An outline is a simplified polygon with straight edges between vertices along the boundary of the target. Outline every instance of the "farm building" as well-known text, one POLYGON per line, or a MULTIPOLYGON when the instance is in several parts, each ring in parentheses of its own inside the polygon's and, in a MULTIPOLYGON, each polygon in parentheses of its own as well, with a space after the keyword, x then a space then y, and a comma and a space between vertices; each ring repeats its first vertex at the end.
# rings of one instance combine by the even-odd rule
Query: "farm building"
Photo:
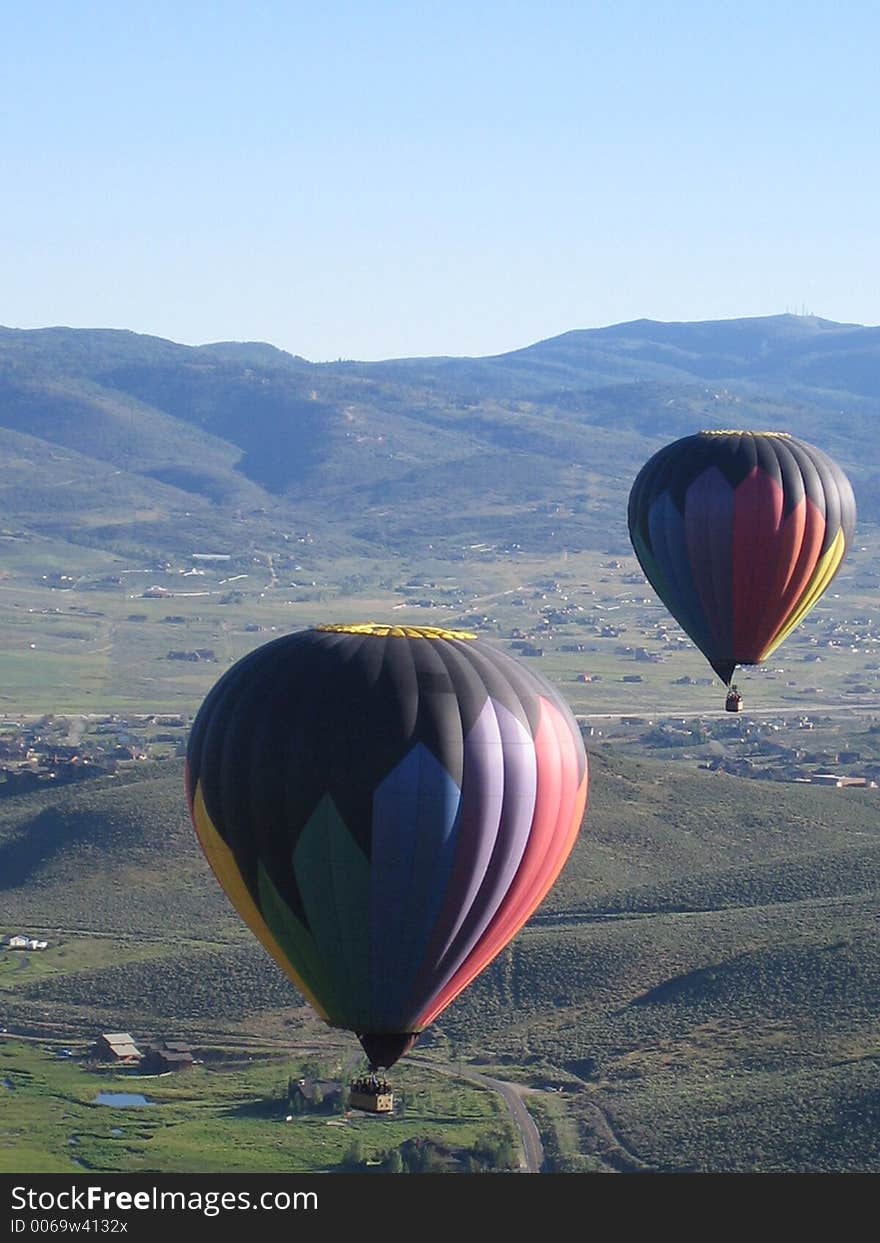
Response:
POLYGON ((145 1050, 141 1067, 142 1071, 149 1074, 156 1074, 193 1068, 194 1060, 192 1050, 189 1045, 178 1041, 162 1041, 158 1044, 148 1046, 145 1050))
POLYGON ((140 1049, 135 1045, 133 1038, 129 1033, 103 1033, 97 1039, 92 1049, 92 1056, 99 1060, 115 1062, 124 1065, 131 1065, 138 1064, 143 1056, 140 1049))
POLYGON ((14 934, 4 939, 7 948, 31 951, 44 950, 49 946, 47 941, 28 936, 27 934, 14 934))
POLYGON ((292 1107, 298 1107, 307 1112, 312 1110, 333 1111, 342 1101, 342 1086, 338 1081, 304 1078, 296 1081, 290 1080, 288 1086, 288 1099, 292 1107))
POLYGON ((811 783, 814 784, 830 786, 841 788, 853 786, 859 786, 864 787, 874 783, 869 783, 864 776, 855 777, 839 775, 834 773, 813 773, 811 779, 811 783))

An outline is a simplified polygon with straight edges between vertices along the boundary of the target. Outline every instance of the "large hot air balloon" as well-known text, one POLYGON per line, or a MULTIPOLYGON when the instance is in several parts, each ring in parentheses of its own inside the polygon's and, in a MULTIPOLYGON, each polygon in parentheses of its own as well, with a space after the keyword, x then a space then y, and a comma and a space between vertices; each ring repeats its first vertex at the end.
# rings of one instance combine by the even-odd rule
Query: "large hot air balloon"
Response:
POLYGON ((647 578, 667 608, 705 656, 723 682, 730 685, 736 666, 762 663, 807 615, 834 577, 853 538, 856 509, 851 485, 839 467, 820 450, 783 432, 703 431, 665 446, 647 462, 635 480, 629 499, 629 532, 635 552, 647 578))
POLYGON ((566 705, 542 677, 468 633, 427 628, 345 624, 302 631, 266 644, 236 663, 207 695, 191 730, 187 761, 187 792, 193 823, 209 863, 237 911, 283 970, 327 1023, 357 1033, 373 1068, 390 1067, 519 930, 552 886, 573 846, 586 805, 587 763, 579 731, 566 705))

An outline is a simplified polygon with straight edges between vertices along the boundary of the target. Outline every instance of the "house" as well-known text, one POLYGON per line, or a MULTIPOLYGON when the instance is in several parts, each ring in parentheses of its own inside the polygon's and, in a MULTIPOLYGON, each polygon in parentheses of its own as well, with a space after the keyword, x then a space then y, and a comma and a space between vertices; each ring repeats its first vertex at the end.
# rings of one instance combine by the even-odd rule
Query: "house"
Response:
POLYGON ((141 1065, 141 1070, 149 1074, 158 1074, 189 1069, 194 1065, 194 1057, 191 1047, 183 1042, 162 1040, 157 1044, 146 1047, 141 1065))
POLYGON ((5 939, 6 946, 10 949, 17 949, 29 951, 44 950, 49 946, 47 941, 31 937, 25 934, 14 934, 5 939))
POLYGON ((343 1092, 342 1085, 337 1081, 308 1078, 302 1078, 295 1082, 291 1079, 288 1084, 288 1097, 290 1105, 294 1108, 298 1105, 300 1111, 305 1112, 316 1110, 324 1112, 331 1112, 341 1104, 343 1092))
POLYGON ((868 784, 867 780, 864 776, 858 777, 852 777, 844 776, 832 773, 813 773, 811 779, 812 784, 831 786, 838 788, 854 786, 860 786, 864 787, 868 784))
POLYGON ((141 1051, 135 1044, 132 1036, 128 1033, 103 1033, 98 1038, 92 1048, 91 1052, 93 1057, 102 1061, 110 1061, 123 1065, 134 1065, 140 1063, 143 1055, 141 1051))

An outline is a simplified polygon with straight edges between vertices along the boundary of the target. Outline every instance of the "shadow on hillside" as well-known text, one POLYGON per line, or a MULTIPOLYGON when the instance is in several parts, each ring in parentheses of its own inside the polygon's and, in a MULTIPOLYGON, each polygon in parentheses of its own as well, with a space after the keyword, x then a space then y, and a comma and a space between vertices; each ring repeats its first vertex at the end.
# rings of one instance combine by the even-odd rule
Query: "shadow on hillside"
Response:
POLYGON ((629 1004, 634 1007, 672 1003, 684 999, 691 1001, 712 996, 717 992, 719 981, 719 968, 702 968, 684 975, 670 978, 632 1000, 629 1004))
POLYGON ((0 889, 14 889, 28 884, 37 872, 75 846, 88 840, 95 840, 96 824, 94 817, 72 814, 61 816, 52 808, 41 813, 24 827, 23 831, 10 840, 0 844, 0 889))

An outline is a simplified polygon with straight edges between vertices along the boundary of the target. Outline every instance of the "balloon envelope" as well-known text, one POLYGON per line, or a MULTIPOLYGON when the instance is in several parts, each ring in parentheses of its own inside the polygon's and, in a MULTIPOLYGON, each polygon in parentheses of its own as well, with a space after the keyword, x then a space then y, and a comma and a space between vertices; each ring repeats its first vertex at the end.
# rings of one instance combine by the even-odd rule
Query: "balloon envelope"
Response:
POLYGON ((502 949, 546 895, 574 844, 586 802, 587 766, 579 731, 566 705, 544 679, 508 655, 464 633, 399 627, 320 627, 280 638, 245 656, 218 681, 200 709, 189 737, 186 787, 193 822, 205 854, 232 903, 282 969, 329 1024, 357 1032, 373 1066, 391 1066, 417 1036, 502 949))
POLYGON ((807 615, 835 576, 854 535, 856 508, 852 488, 842 470, 820 450, 783 432, 709 431, 686 437, 663 448, 643 466, 631 490, 628 513, 630 538, 645 575, 671 613, 727 684, 736 665, 762 663, 807 615))

